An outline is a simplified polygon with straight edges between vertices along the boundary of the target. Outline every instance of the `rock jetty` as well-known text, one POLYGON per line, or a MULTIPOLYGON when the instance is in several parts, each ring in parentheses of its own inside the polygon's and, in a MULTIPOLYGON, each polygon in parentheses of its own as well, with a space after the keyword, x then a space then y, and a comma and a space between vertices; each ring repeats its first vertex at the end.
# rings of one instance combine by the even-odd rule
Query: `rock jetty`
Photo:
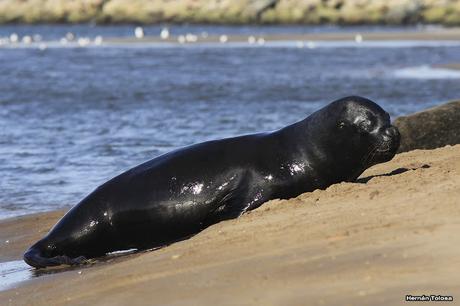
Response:
POLYGON ((194 23, 239 24, 257 23, 270 24, 398 24, 396 25, 421 23, 451 25, 460 25, 460 0, 71 0, 0 0, 0 23, 80 23, 84 22, 107 23, 139 23, 143 24, 166 23, 194 23))

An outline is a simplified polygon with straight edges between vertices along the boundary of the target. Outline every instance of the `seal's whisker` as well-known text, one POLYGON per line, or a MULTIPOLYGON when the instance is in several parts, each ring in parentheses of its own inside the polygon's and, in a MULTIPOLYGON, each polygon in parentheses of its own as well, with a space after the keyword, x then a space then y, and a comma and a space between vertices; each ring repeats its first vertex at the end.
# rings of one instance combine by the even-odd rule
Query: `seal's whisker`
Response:
POLYGON ((362 160, 362 164, 365 166, 372 160, 375 155, 375 153, 378 149, 381 144, 381 142, 379 142, 379 143, 372 147, 362 160))

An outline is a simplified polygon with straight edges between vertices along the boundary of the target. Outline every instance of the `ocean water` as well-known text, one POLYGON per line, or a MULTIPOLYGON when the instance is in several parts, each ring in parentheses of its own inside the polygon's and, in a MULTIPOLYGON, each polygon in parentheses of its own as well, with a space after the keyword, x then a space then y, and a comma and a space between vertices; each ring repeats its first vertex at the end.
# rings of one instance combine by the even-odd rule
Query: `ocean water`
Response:
MULTIPOLYGON (((394 117, 418 111, 452 99, 460 98, 460 73, 432 66, 460 61, 460 42, 336 42, 326 42, 308 46, 294 42, 267 43, 263 45, 233 44, 182 45, 174 44, 163 46, 153 44, 133 45, 115 45, 61 46, 57 41, 70 31, 78 37, 115 37, 132 36, 134 26, 116 26, 104 27, 88 26, 0 26, 0 37, 9 37, 13 32, 19 36, 39 34, 46 49, 38 44, 0 45, 0 218, 60 208, 75 204, 100 184, 127 169, 175 148, 211 139, 276 129, 304 118, 317 109, 338 98, 349 95, 363 95, 377 102, 394 117)), ((303 33, 310 32, 383 30, 381 28, 295 27, 240 27, 182 26, 169 28, 173 34, 192 33, 262 35, 273 33, 303 33)), ((147 27, 144 32, 158 35, 161 27, 147 27)), ((397 30, 401 28, 384 28, 384 30, 397 30)))

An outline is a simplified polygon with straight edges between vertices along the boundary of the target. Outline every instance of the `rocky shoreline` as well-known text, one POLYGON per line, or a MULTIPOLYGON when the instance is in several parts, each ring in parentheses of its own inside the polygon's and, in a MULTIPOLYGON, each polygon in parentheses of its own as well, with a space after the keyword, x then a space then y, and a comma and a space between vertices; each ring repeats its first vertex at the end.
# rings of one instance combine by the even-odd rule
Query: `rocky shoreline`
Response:
POLYGON ((460 0, 297 0, 240 0, 236 1, 224 0, 183 0, 179 1, 161 0, 77 0, 73 1, 59 0, 1 0, 0 5, 0 23, 82 23, 91 22, 103 24, 112 23, 139 23, 144 24, 167 23, 202 23, 225 24, 249 24, 253 23, 268 24, 341 24, 348 25, 371 24, 385 24, 400 25, 424 23, 425 24, 460 25, 460 0))

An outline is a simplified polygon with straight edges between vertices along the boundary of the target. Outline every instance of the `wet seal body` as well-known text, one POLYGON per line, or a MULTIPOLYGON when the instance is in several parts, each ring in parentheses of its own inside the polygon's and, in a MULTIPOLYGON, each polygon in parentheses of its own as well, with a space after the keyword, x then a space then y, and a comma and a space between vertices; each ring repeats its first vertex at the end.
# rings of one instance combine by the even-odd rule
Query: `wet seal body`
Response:
POLYGON ((388 161, 394 156, 399 144, 399 131, 390 124, 389 115, 375 103, 365 98, 352 96, 344 98, 333 102, 303 120, 273 132, 256 134, 205 142, 180 149, 160 156, 129 170, 100 186, 69 211, 51 230, 45 237, 33 245, 24 255, 24 261, 37 268, 56 265, 84 263, 86 259, 102 256, 109 252, 134 248, 144 249, 162 246, 188 237, 219 221, 238 217, 245 212, 256 208, 268 200, 276 198, 291 198, 305 192, 321 189, 342 181, 353 181, 367 168, 378 163, 388 161))

